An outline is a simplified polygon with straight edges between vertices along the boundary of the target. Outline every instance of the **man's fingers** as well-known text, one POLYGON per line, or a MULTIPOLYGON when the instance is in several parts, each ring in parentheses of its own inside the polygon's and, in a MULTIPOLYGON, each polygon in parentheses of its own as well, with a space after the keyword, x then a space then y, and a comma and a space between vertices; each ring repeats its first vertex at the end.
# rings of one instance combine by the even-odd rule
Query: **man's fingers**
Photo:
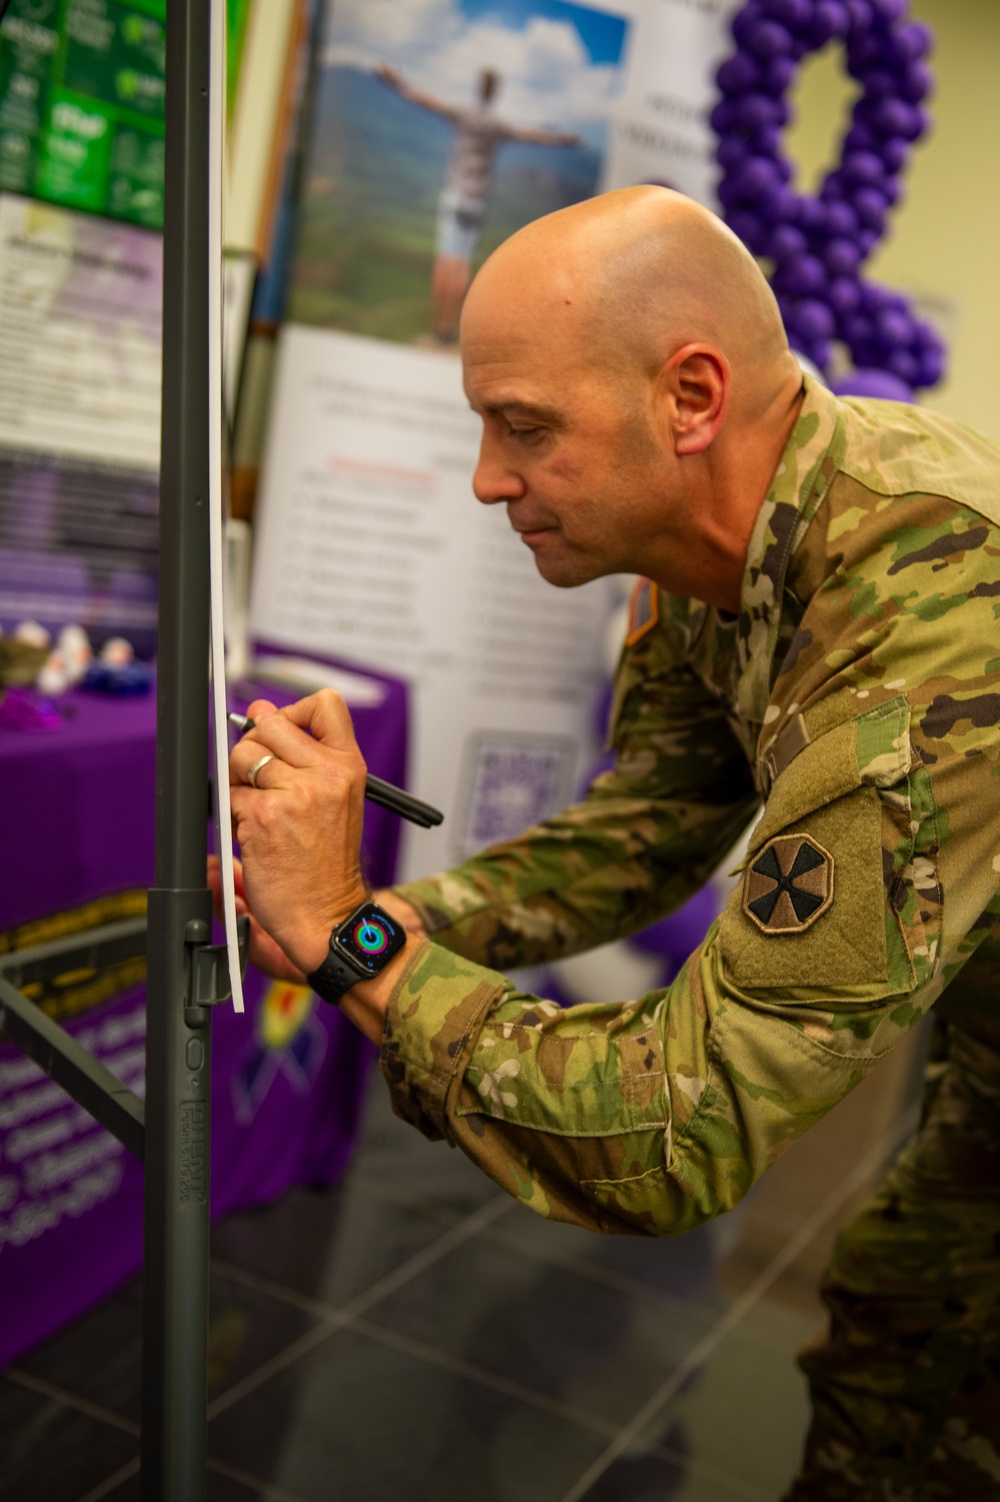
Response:
POLYGON ((285 707, 280 713, 284 717, 322 743, 338 750, 354 749, 356 742, 350 713, 343 698, 332 689, 325 689, 285 707))
MULTIPOLYGON (((269 751, 287 766, 308 767, 323 761, 323 749, 358 754, 351 718, 345 702, 331 690, 324 690, 274 713, 265 715, 233 748, 231 766, 240 780, 245 782, 248 769, 269 751)), ((269 786, 278 785, 272 776, 269 786)))

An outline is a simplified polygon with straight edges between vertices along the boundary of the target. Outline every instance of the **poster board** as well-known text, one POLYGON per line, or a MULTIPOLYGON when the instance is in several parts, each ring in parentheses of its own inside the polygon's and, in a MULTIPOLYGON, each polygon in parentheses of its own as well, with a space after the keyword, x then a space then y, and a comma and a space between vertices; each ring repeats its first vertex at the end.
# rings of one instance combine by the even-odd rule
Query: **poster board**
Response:
POLYGON ((166 0, 13 0, 0 26, 0 189, 154 228, 162 227, 163 195, 166 0))
POLYGON ((71 620, 85 625, 98 644, 109 635, 123 634, 143 653, 156 647, 162 242, 160 234, 12 195, 0 195, 0 625, 7 631, 29 617, 54 630, 71 620))

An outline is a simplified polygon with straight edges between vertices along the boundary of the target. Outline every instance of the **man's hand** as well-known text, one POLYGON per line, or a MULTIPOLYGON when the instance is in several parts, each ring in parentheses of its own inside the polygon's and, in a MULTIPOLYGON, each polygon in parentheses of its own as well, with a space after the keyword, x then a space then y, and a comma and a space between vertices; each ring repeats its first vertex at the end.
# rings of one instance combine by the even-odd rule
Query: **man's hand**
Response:
MULTIPOLYGON (((273 978, 306 985, 306 976, 288 957, 277 942, 263 928, 252 911, 246 899, 241 862, 237 860, 234 864, 235 889, 237 914, 249 917, 250 923, 249 959, 255 967, 273 978)), ((224 918, 219 857, 211 854, 208 859, 207 883, 212 893, 213 909, 216 919, 221 923, 224 918)))
POLYGON ((248 706, 256 726, 236 744, 230 759, 232 828, 242 851, 243 901, 274 946, 269 956, 279 964, 278 953, 302 976, 317 968, 327 954, 330 931, 368 897, 359 866, 366 770, 344 700, 331 690, 324 690, 279 711, 265 699, 248 706), (259 767, 252 787, 248 778, 255 765, 259 767))

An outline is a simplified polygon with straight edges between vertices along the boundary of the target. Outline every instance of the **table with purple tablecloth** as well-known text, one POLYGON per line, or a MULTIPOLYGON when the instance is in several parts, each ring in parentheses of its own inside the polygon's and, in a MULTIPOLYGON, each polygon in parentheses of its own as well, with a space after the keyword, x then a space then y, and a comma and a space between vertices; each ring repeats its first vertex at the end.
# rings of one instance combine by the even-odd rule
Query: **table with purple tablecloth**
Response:
MULTIPOLYGON (((121 699, 78 690, 64 697, 62 728, 48 733, 0 730, 0 941, 23 949, 57 935, 68 926, 115 920, 139 911, 153 878, 155 713, 154 696, 121 699)), ((0 1366, 116 1288, 141 1262, 142 1167, 13 1045, 0 1045, 0 1366)), ((374 1050, 338 1013, 301 988, 270 981, 251 967, 245 981, 246 1013, 239 1017, 228 1005, 215 1008, 213 1032, 212 1212, 217 1215, 268 1201, 292 1183, 330 1183, 338 1177, 351 1153, 374 1050)), ((120 1078, 141 1092, 144 1069, 145 1003, 140 960, 107 973, 70 972, 57 978, 58 997, 45 1005, 120 1078)), ((405 784, 407 703, 404 684, 373 673, 372 703, 351 707, 359 742, 372 774, 405 784)), ((365 831, 366 873, 376 886, 393 877, 399 833, 397 818, 367 803, 365 831)), ((299 695, 261 686, 261 694, 282 705, 299 695)), ((231 705, 242 711, 256 690, 247 683, 231 705)))

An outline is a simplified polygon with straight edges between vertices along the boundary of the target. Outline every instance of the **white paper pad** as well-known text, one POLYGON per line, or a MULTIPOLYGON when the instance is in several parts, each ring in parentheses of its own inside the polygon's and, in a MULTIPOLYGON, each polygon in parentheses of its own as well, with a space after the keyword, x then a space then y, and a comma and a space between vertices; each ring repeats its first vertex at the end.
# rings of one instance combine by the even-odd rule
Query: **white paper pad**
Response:
POLYGON ((229 745, 227 711, 224 590, 225 570, 223 472, 223 244, 222 221, 225 103, 226 0, 211 0, 209 107, 209 313, 208 345, 209 361, 209 461, 212 701, 216 842, 220 864, 224 922, 234 1011, 244 1012, 238 936, 230 812, 229 745))

